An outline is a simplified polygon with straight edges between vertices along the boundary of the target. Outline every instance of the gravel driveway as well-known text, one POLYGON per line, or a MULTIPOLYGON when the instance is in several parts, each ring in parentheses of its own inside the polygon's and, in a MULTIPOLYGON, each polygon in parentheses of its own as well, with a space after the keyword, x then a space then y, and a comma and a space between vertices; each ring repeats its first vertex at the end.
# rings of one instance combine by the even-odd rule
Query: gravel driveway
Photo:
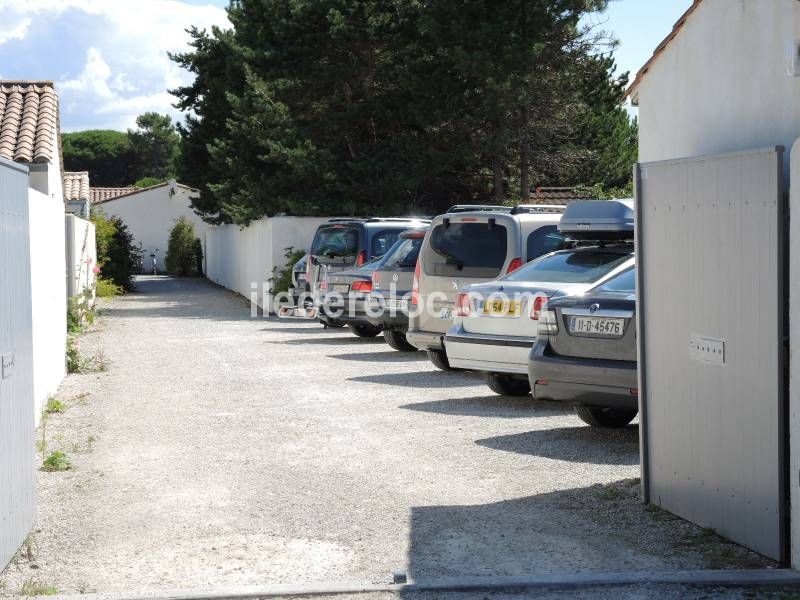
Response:
POLYGON ((40 516, 29 549, 0 578, 0 592, 15 593, 26 580, 49 584, 61 591, 129 591, 351 580, 388 582, 393 571, 405 571, 414 578, 685 568, 761 566, 763 560, 665 513, 648 510, 638 502, 638 426, 611 433, 590 429, 561 405, 494 396, 476 374, 436 372, 422 353, 397 353, 382 343, 312 324, 251 317, 246 300, 203 280, 143 278, 136 293, 110 302, 93 330, 81 337, 80 346, 85 355, 101 349, 110 361, 108 372, 69 376, 58 395, 68 410, 48 419, 48 450, 63 449, 74 462, 72 471, 39 474, 40 516))

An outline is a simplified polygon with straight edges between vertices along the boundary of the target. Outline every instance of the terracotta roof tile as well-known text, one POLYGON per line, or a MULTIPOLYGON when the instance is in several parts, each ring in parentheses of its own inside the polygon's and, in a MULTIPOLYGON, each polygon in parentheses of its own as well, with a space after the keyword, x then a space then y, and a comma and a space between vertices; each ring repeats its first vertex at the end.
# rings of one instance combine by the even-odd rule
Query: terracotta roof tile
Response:
POLYGON ((0 81, 0 156, 14 161, 28 163, 48 163, 54 160, 56 153, 54 145, 58 126, 58 101, 52 82, 18 81, 0 81))
POLYGON ((573 200, 579 200, 586 199, 586 192, 582 193, 574 188, 562 187, 564 188, 550 188, 540 187, 531 193, 529 200, 535 204, 545 204, 564 205, 573 200))
POLYGON ((126 195, 139 190, 140 189, 129 185, 129 187, 91 187, 89 191, 91 204, 95 204, 114 199, 121 196, 126 195))
POLYGON ((65 172, 63 175, 63 191, 65 201, 80 200, 89 200, 90 196, 89 173, 85 172, 65 172))

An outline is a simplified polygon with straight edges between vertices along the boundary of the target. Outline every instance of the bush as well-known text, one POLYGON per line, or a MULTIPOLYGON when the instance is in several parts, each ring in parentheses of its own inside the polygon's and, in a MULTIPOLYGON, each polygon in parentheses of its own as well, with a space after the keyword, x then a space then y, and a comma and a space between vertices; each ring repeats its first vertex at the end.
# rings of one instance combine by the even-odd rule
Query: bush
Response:
POLYGON ((70 470, 72 467, 72 463, 65 453, 61 451, 54 451, 43 461, 42 468, 43 471, 52 472, 56 472, 70 470))
POLYGON ((97 297, 103 297, 105 298, 117 296, 123 293, 123 289, 110 280, 99 276, 96 281, 96 293, 97 297))
POLYGON ((160 184, 163 180, 153 177, 145 177, 136 181, 133 185, 137 188, 144 188, 149 187, 160 184))
POLYGON ((134 238, 123 221, 118 217, 107 218, 101 210, 97 210, 92 213, 91 220, 96 226, 97 262, 105 280, 110 281, 124 291, 130 291, 134 288, 133 280, 134 276, 138 271, 142 255, 141 251, 134 243, 134 238))
POLYGON ((193 224, 184 217, 180 217, 176 222, 170 233, 165 261, 167 270, 171 275, 180 277, 200 274, 201 270, 202 253, 200 241, 195 234, 193 224), (198 259, 198 247, 200 254, 198 259))
POLYGON ((284 255, 287 260, 287 264, 281 269, 275 269, 275 274, 271 290, 271 294, 277 294, 283 292, 288 292, 292 284, 292 271, 295 264, 306 254, 306 250, 297 250, 292 247, 287 247, 284 255))

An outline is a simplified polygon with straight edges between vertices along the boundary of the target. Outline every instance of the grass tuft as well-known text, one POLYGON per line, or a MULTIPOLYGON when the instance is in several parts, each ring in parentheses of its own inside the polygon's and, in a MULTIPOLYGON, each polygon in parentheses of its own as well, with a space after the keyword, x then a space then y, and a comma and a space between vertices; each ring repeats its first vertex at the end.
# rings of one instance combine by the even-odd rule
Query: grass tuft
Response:
POLYGON ((29 578, 23 582, 20 591, 20 595, 29 597, 32 596, 39 596, 54 595, 58 594, 58 590, 55 586, 34 578, 29 578))
POLYGON ((47 472, 57 472, 69 470, 72 468, 72 463, 66 454, 61 451, 55 451, 48 456, 48 457, 44 459, 41 469, 47 472))

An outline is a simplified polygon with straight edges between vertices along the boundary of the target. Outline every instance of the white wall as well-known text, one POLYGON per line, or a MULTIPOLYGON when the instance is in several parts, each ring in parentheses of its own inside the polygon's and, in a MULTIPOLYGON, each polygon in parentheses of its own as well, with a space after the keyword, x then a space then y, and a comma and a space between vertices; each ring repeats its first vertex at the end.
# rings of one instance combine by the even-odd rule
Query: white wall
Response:
POLYGON ((65 374, 67 289, 66 280, 64 205, 61 195, 51 197, 29 188, 29 208, 34 364, 34 397, 37 420, 48 395, 55 394, 65 374))
POLYGON ((185 187, 176 186, 174 196, 169 195, 169 186, 165 185, 97 204, 92 207, 93 211, 102 210, 107 217, 118 216, 124 221, 137 242, 142 244, 144 251, 143 259, 146 267, 150 267, 152 263, 151 254, 155 253, 159 272, 165 272, 165 258, 170 231, 179 217, 183 216, 193 223, 197 237, 203 240, 205 229, 209 226, 189 207, 193 192, 185 187))
POLYGON ((785 145, 788 155, 792 144, 800 134, 800 77, 787 76, 787 50, 793 41, 800 39, 800 3, 796 0, 703 0, 677 35, 653 63, 638 88, 640 130, 639 159, 643 162, 721 153, 779 145, 785 145))
POLYGON ((285 248, 308 250, 317 227, 328 219, 313 217, 274 217, 257 220, 244 229, 234 225, 213 226, 205 230, 206 275, 210 280, 250 299, 255 283, 259 306, 264 307, 263 296, 265 288, 269 289, 269 280, 273 275, 273 268, 280 269, 286 265, 285 248))
POLYGON ((67 296, 70 297, 82 295, 87 289, 92 291, 92 298, 94 298, 95 270, 97 263, 96 239, 95 224, 71 214, 65 215, 67 296))

